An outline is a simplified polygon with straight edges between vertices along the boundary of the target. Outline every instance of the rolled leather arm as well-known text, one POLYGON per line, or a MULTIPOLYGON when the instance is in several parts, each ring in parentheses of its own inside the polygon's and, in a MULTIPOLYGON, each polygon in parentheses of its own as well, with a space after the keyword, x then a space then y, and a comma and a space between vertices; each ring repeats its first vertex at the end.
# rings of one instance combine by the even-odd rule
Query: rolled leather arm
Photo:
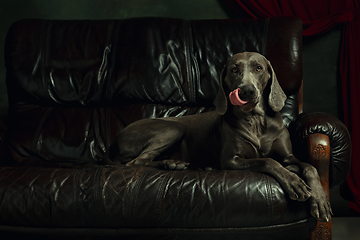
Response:
POLYGON ((329 137, 330 147, 330 159, 329 180, 330 188, 341 183, 345 180, 350 168, 351 158, 351 138, 349 132, 344 124, 338 119, 329 114, 318 112, 308 112, 299 115, 290 125, 289 129, 295 155, 303 160, 306 160, 308 151, 305 151, 308 137, 312 134, 324 134, 329 137))

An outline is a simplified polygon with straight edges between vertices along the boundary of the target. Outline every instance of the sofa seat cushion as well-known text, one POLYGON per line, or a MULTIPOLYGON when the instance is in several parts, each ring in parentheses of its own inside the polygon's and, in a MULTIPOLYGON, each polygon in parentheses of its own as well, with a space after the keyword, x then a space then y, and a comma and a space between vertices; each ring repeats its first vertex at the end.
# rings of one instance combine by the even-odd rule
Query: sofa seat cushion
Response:
POLYGON ((103 166, 94 165, 89 167, 76 169, 72 168, 25 167, 5 167, 0 169, 0 195, 4 196, 0 204, 0 226, 76 228, 88 227, 99 228, 241 228, 261 227, 293 223, 304 220, 309 218, 306 202, 291 201, 275 179, 267 175, 248 171, 196 171, 192 170, 178 171, 169 171, 143 167, 103 166))

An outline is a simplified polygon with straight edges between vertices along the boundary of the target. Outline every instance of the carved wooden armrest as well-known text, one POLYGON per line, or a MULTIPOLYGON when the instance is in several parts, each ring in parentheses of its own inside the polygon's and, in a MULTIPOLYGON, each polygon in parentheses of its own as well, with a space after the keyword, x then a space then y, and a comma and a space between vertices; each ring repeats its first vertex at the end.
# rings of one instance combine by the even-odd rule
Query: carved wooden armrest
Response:
MULTIPOLYGON (((330 155, 330 141, 328 136, 324 134, 318 133, 308 135, 307 140, 307 144, 309 157, 309 161, 318 171, 320 178, 321 184, 330 200, 329 189, 329 177, 330 155)), ((317 222, 315 229, 311 233, 311 240, 328 240, 332 239, 332 223, 330 219, 330 222, 325 223, 323 222, 317 222)))
MULTIPOLYGON (((309 141, 314 141, 318 133, 319 134, 326 135, 328 144, 329 158, 329 180, 328 184, 330 188, 340 184, 345 180, 350 168, 351 156, 351 137, 345 125, 338 119, 326 113, 312 112, 304 113, 298 116, 290 125, 289 130, 293 147, 294 154, 302 161, 308 161, 309 155, 308 151, 304 151, 306 148, 309 149, 309 141)), ((316 147, 323 142, 326 140, 323 140, 318 143, 314 143, 316 147)))
MULTIPOLYGON (((302 160, 311 163, 317 170, 319 174, 322 186, 329 197, 329 188, 330 188, 341 183, 345 180, 350 168, 351 154, 351 138, 347 129, 341 121, 329 114, 316 112, 309 112, 299 115, 290 125, 289 130, 291 135, 291 139, 295 156, 302 160)), ((330 240, 332 236, 332 227, 331 222, 323 223, 318 222, 316 227, 311 233, 311 240, 330 240)))

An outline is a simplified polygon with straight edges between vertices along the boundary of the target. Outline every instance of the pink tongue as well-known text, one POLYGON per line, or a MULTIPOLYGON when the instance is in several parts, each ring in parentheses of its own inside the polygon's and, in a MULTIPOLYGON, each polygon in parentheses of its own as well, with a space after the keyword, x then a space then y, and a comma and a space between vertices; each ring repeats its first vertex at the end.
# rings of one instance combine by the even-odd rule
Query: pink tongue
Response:
POLYGON ((240 88, 236 89, 229 94, 229 98, 232 104, 235 105, 241 106, 247 103, 249 101, 244 101, 240 99, 239 95, 240 93, 240 89, 238 89, 240 88))

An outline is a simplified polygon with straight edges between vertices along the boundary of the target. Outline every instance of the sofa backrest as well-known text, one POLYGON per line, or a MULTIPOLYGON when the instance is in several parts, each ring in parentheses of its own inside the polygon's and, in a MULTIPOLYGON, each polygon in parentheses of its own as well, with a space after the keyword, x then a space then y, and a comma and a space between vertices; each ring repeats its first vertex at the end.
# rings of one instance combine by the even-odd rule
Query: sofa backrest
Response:
POLYGON ((12 157, 18 162, 27 163, 40 161, 63 162, 100 162, 107 148, 122 129, 131 122, 144 118, 188 115, 213 110, 213 101, 218 90, 220 73, 227 59, 235 53, 246 51, 254 51, 263 54, 271 61, 281 85, 289 98, 283 113, 286 124, 299 112, 297 94, 302 82, 302 24, 299 19, 288 17, 248 21, 236 20, 186 20, 163 18, 139 18, 120 20, 51 20, 29 19, 15 22, 8 32, 5 49, 5 58, 9 103, 9 120, 8 142, 12 157))

